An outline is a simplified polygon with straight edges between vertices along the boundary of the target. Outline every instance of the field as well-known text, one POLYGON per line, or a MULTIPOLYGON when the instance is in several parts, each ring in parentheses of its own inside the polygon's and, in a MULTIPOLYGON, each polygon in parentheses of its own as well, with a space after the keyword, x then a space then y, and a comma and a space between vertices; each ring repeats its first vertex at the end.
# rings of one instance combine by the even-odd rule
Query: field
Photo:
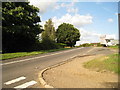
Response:
POLYGON ((120 47, 117 45, 113 46, 108 47, 110 48, 117 49, 120 47))
POLYGON ((84 68, 85 66, 86 68, 95 70, 100 71, 104 71, 102 70, 114 72, 120 74, 120 71, 118 63, 119 65, 120 63, 120 58, 119 54, 111 54, 113 55, 103 56, 103 57, 92 60, 84 64, 84 68))

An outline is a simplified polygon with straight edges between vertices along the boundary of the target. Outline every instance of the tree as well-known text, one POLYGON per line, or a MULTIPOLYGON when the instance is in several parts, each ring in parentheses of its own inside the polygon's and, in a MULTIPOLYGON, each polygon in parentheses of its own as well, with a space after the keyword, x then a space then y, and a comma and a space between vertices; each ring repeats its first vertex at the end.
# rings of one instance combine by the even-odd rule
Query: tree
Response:
POLYGON ((46 20, 46 24, 44 26, 44 31, 42 33, 42 38, 43 42, 45 40, 50 40, 55 42, 55 29, 53 25, 53 23, 51 19, 50 18, 47 22, 46 20))
POLYGON ((45 46, 42 48, 47 49, 53 49, 58 48, 55 46, 57 46, 55 42, 55 37, 56 39, 55 34, 55 29, 53 25, 53 23, 51 19, 50 19, 47 21, 46 22, 44 26, 44 31, 42 33, 42 44, 45 46))
POLYGON ((76 41, 78 41, 80 37, 80 33, 78 29, 76 28, 74 28, 74 26, 70 24, 64 23, 60 25, 59 24, 57 31, 56 30, 57 42, 60 43, 68 44, 66 45, 69 46, 73 47, 76 43, 76 41))
POLYGON ((23 51, 27 51, 32 50, 33 45, 38 42, 38 33, 39 35, 42 31, 43 30, 39 27, 42 27, 37 23, 40 22, 40 17, 38 15, 39 10, 38 8, 33 6, 34 5, 29 5, 29 3, 27 2, 3 2, 2 5, 2 30, 3 36, 2 40, 3 46, 3 52, 10 52, 23 51))

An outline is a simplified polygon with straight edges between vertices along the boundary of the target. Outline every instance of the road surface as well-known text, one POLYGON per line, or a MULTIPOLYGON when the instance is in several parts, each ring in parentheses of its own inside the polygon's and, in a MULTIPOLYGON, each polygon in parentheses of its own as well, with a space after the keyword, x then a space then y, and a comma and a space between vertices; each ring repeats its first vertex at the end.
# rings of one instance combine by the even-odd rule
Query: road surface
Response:
POLYGON ((50 53, 37 55, 31 56, 22 57, 13 59, 6 60, 2 62, 2 88, 42 88, 42 86, 41 86, 39 81, 38 80, 38 73, 45 68, 47 68, 49 66, 54 65, 63 61, 67 60, 71 57, 75 56, 79 54, 80 56, 80 54, 82 55, 89 51, 88 55, 89 54, 97 54, 102 53, 107 54, 112 53, 109 49, 105 48, 97 48, 93 50, 91 50, 95 47, 80 47, 82 48, 77 48, 61 51, 54 52, 50 53))

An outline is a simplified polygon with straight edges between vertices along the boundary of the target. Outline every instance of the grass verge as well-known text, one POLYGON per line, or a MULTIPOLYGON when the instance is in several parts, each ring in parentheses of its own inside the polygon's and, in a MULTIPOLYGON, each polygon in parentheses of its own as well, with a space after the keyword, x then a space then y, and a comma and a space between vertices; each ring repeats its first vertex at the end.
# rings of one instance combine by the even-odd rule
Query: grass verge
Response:
POLYGON ((113 46, 108 47, 114 49, 119 49, 119 46, 117 45, 113 46))
POLYGON ((1 57, 0 58, 0 60, 4 60, 9 59, 20 57, 27 56, 40 54, 52 52, 64 50, 71 49, 69 48, 62 48, 60 49, 45 50, 38 51, 28 52, 22 52, 10 53, 0 54, 0 56, 3 56, 1 57))
POLYGON ((119 70, 120 66, 119 68, 120 61, 120 57, 119 54, 111 54, 113 55, 104 56, 100 58, 95 59, 88 62, 84 63, 84 67, 88 68, 89 69, 98 70, 96 71, 101 71, 105 70, 113 72, 120 74, 120 68, 119 70))

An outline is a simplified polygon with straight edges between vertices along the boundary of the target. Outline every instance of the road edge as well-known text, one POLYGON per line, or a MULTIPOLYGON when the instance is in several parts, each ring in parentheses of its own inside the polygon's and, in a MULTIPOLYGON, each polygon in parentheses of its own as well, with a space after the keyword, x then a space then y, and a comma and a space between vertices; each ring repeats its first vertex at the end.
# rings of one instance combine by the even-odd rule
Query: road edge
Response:
POLYGON ((78 56, 80 55, 76 55, 72 57, 71 57, 68 59, 57 64, 50 66, 46 68, 41 71, 40 72, 38 75, 39 82, 43 85, 44 88, 54 88, 54 87, 48 84, 47 83, 43 77, 44 72, 51 69, 59 66, 67 63, 71 61, 78 56))
POLYGON ((38 73, 38 77, 39 81, 43 86, 45 88, 54 88, 54 87, 48 84, 47 83, 43 77, 44 72, 51 69, 59 66, 67 63, 73 60, 75 60, 73 59, 79 56, 87 55, 87 53, 88 53, 94 49, 95 49, 95 47, 89 50, 84 54, 81 55, 79 54, 69 58, 69 59, 63 61, 57 64, 50 66, 46 68, 39 72, 41 73, 38 73))

